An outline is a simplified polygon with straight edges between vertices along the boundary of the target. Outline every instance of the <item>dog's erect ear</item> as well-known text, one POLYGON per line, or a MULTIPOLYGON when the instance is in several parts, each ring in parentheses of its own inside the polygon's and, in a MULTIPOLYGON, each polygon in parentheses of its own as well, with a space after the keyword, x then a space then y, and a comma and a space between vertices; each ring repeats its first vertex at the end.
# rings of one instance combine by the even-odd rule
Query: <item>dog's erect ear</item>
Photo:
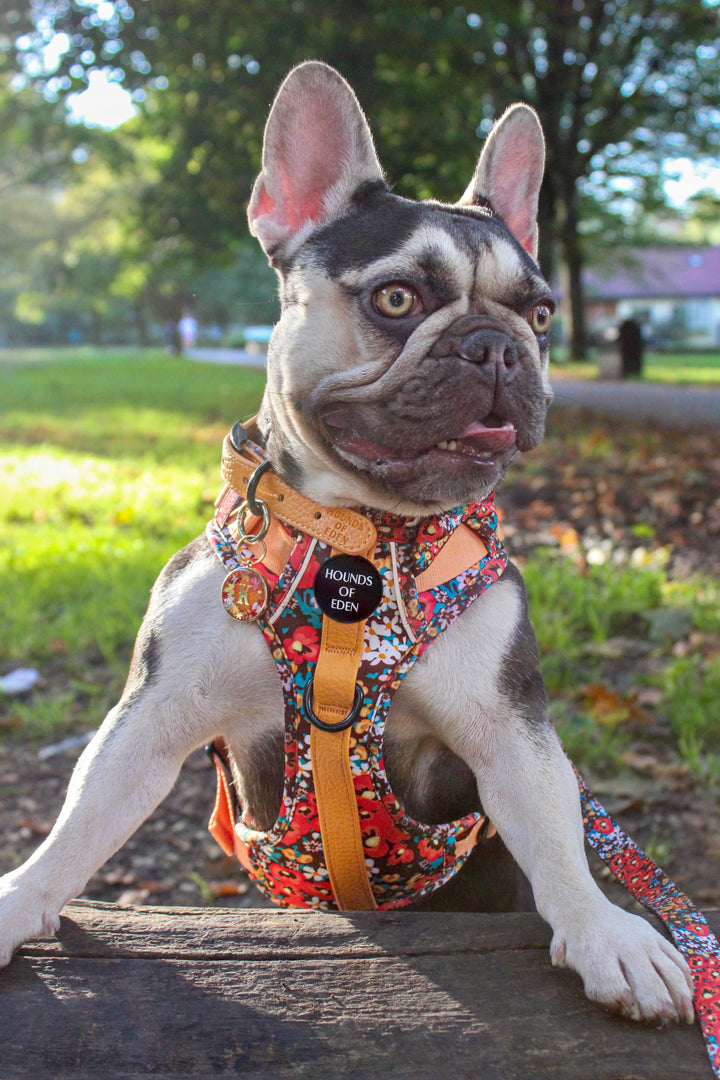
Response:
POLYGON ((383 173, 375 152, 370 130, 352 89, 335 70, 320 62, 307 62, 292 70, 278 91, 266 125, 261 172, 255 184, 248 210, 250 228, 268 255, 285 248, 285 253, 297 247, 313 228, 330 220, 346 208, 355 190, 366 181, 383 181, 383 173))
POLYGON ((517 104, 510 107, 494 126, 483 148, 473 180, 459 202, 464 205, 488 200, 523 247, 535 258, 537 254, 537 215, 539 191, 543 175, 545 151, 542 129, 536 113, 527 105, 517 104))

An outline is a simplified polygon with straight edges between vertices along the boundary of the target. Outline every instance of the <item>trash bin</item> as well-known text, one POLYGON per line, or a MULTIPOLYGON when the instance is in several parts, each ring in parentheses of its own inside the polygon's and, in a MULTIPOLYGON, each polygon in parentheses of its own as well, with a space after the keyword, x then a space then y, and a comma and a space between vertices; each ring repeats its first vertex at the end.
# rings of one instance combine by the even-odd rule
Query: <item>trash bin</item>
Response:
POLYGON ((622 378, 641 376, 642 371, 643 355, 643 340, 641 326, 635 319, 628 318, 621 323, 618 332, 618 337, 620 348, 622 378))

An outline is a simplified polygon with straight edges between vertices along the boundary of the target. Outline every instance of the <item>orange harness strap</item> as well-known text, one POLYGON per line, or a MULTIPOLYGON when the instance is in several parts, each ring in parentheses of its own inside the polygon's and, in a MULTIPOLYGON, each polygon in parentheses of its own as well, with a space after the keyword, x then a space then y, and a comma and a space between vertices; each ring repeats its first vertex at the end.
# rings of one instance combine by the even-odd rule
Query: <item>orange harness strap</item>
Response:
MULTIPOLYGON (((322 840, 329 876, 340 910, 374 910, 377 906, 371 889, 366 866, 356 798, 350 764, 350 726, 338 731, 321 730, 314 723, 311 730, 311 754, 313 777, 322 840)), ((331 725, 341 723, 354 709, 357 677, 363 651, 365 622, 340 623, 323 616, 320 650, 313 681, 313 712, 320 721, 331 725)), ((364 556, 371 558, 375 547, 374 540, 364 556)))
POLYGON ((415 580, 417 592, 422 593, 450 581, 468 568, 480 562, 487 554, 487 547, 481 537, 466 525, 461 523, 442 548, 428 568, 421 573, 415 580))

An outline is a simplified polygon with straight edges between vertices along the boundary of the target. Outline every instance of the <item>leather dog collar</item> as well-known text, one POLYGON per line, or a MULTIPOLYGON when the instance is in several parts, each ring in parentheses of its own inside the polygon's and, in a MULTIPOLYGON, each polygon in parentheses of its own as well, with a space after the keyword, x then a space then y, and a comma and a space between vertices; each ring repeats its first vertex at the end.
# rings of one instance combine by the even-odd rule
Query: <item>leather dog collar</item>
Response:
MULTIPOLYGON (((352 555, 363 555, 374 548, 378 532, 372 520, 361 512, 348 508, 326 507, 298 493, 283 482, 272 470, 262 475, 257 487, 258 497, 267 504, 272 514, 267 540, 266 565, 278 574, 284 565, 292 543, 287 533, 277 522, 295 528, 331 545, 334 550, 352 555)), ((243 498, 255 470, 266 460, 258 447, 247 441, 247 429, 253 430, 254 418, 242 427, 237 423, 223 441, 221 472, 225 485, 215 502, 217 522, 224 524, 243 498)), ((487 554, 487 546, 479 535, 461 522, 416 579, 418 593, 437 587, 479 561, 487 554)))
MULTIPOLYGON (((257 489, 258 496, 281 522, 306 533, 330 545, 335 549, 351 555, 362 555, 376 543, 376 531, 372 521, 360 513, 348 508, 325 507, 303 496, 287 485, 271 470, 260 478, 257 489)), ((232 433, 224 438, 221 462, 221 473, 228 487, 222 491, 216 504, 219 510, 231 492, 235 495, 233 502, 246 491, 252 475, 264 459, 247 440, 239 447, 235 444, 232 433)))

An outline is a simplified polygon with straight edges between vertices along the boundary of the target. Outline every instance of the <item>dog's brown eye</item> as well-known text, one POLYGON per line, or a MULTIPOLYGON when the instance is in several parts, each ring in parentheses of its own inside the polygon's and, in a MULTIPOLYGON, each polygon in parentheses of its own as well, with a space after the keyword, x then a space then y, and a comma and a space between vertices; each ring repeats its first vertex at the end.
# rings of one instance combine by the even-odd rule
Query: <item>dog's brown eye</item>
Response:
POLYGON ((392 283, 375 291, 372 298, 373 305, 378 313, 386 317, 397 318, 410 314, 415 308, 418 299, 416 294, 412 289, 405 285, 397 283, 392 283))
POLYGON ((544 334, 549 330, 552 320, 552 311, 550 307, 541 304, 534 307, 531 312, 528 320, 530 323, 534 332, 538 334, 544 334))

